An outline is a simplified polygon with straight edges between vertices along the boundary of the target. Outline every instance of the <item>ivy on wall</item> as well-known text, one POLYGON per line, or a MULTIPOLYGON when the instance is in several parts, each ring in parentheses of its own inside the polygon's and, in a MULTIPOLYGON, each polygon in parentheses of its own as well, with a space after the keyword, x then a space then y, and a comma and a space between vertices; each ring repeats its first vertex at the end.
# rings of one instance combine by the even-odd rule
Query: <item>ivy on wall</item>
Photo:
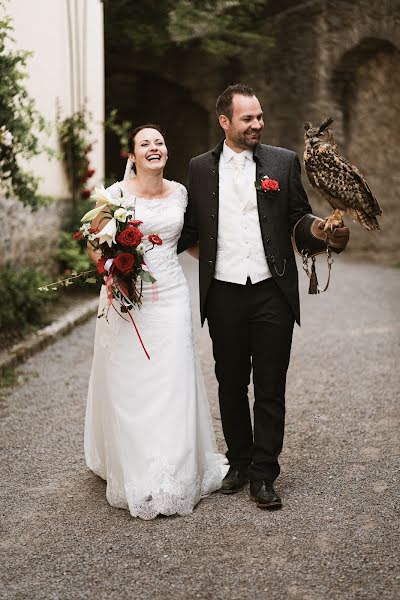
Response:
POLYGON ((90 125, 91 115, 86 109, 82 109, 73 113, 69 116, 62 119, 58 116, 57 127, 62 157, 70 187, 74 206, 75 206, 80 198, 85 199, 90 197, 92 189, 88 183, 90 179, 95 173, 95 169, 90 166, 89 154, 92 149, 92 144, 89 140, 92 134, 90 125))

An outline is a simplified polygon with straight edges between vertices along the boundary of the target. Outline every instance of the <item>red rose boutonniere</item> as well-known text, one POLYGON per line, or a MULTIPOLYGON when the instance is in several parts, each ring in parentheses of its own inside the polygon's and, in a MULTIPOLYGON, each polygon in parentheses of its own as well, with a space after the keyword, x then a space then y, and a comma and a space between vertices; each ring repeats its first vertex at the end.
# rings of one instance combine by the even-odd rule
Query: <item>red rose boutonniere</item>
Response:
POLYGON ((264 192, 276 192, 280 191, 279 184, 280 183, 276 180, 272 179, 267 176, 263 176, 260 180, 255 181, 255 186, 257 190, 260 190, 264 192))

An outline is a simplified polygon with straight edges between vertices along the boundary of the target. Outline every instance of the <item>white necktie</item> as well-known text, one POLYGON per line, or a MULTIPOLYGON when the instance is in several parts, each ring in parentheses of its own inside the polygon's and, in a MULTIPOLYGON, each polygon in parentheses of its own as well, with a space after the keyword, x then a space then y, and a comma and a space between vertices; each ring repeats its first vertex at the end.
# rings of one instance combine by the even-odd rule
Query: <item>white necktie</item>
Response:
POLYGON ((233 157, 234 172, 233 179, 234 184, 239 193, 243 185, 244 177, 244 169, 246 157, 243 153, 235 154, 233 157))

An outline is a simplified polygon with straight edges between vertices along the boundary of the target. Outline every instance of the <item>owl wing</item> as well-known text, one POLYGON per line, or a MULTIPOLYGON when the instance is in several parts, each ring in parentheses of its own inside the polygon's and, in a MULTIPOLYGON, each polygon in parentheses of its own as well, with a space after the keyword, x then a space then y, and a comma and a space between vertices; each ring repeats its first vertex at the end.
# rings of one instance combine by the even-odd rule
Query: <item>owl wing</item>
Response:
POLYGON ((382 210, 377 200, 364 177, 357 167, 351 164, 348 160, 341 156, 340 157, 341 161, 346 165, 349 170, 358 181, 360 188, 364 190, 365 197, 368 198, 368 205, 369 210, 365 207, 363 207, 366 213, 372 216, 378 215, 382 214, 382 210))
POLYGON ((314 172, 314 176, 317 181, 317 187, 321 189, 325 197, 330 196, 330 202, 338 208, 344 209, 359 210, 364 212, 368 215, 373 216, 382 212, 377 201, 364 178, 357 168, 344 158, 334 151, 329 144, 322 144, 318 150, 318 168, 314 172))

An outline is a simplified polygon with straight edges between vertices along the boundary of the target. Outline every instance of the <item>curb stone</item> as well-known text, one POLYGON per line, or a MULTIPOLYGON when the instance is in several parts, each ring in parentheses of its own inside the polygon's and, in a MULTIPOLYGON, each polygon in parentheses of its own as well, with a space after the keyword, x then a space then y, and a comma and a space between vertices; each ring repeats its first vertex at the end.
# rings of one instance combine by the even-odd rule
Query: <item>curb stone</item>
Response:
POLYGON ((52 343, 72 330, 75 326, 84 322, 97 312, 98 306, 98 297, 85 302, 81 305, 71 310, 49 325, 36 332, 21 342, 15 345, 9 350, 0 353, 0 376, 6 368, 11 368, 24 361, 29 357, 52 343))

